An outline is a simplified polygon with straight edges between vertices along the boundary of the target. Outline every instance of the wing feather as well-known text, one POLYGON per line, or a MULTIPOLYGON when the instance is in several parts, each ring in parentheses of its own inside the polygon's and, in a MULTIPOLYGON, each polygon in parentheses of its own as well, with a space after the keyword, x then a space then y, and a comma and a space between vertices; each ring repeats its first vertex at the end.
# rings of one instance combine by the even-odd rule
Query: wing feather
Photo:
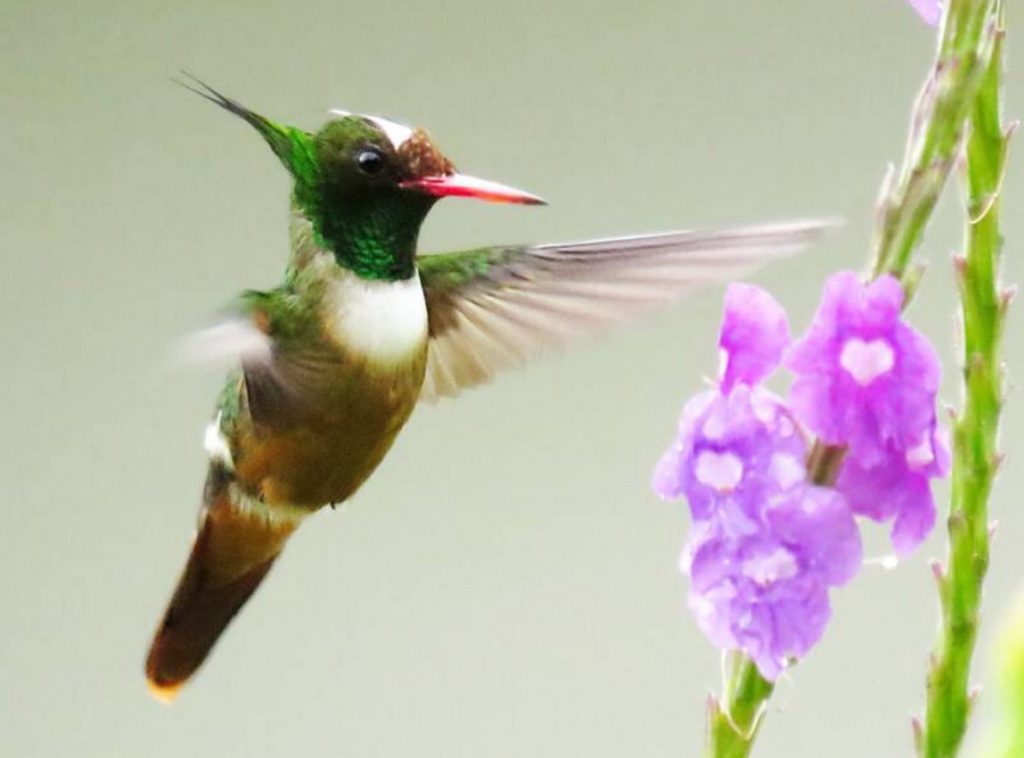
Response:
POLYGON ((651 307, 671 301, 705 284, 737 278, 773 259, 792 254, 821 238, 834 222, 800 221, 789 223, 710 231, 682 231, 561 244, 497 247, 421 257, 418 262, 429 314, 430 332, 427 373, 421 396, 427 400, 456 395, 463 389, 490 381, 501 370, 519 366, 546 347, 561 345, 578 334, 589 332, 651 307))

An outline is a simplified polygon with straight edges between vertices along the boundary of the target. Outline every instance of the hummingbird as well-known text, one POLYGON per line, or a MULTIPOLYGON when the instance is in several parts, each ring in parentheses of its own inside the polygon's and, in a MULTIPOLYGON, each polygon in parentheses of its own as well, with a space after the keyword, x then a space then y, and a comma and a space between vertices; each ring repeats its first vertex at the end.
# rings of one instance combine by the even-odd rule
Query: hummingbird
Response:
POLYGON ((544 205, 537 195, 458 172, 424 130, 378 116, 337 111, 315 132, 271 121, 191 76, 183 85, 247 123, 261 136, 291 176, 290 253, 281 284, 270 290, 242 292, 221 321, 193 336, 190 346, 204 358, 227 359, 233 366, 203 439, 209 460, 195 537, 187 561, 149 649, 145 670, 152 693, 169 702, 206 659, 220 635, 270 571, 290 536, 314 511, 346 502, 378 467, 417 405, 479 385, 552 345, 655 304, 669 302, 699 286, 738 277, 770 259, 795 252, 822 236, 828 222, 804 221, 709 231, 679 231, 560 244, 494 246, 440 254, 418 255, 417 233, 433 205, 443 197, 463 197, 499 203, 544 205))

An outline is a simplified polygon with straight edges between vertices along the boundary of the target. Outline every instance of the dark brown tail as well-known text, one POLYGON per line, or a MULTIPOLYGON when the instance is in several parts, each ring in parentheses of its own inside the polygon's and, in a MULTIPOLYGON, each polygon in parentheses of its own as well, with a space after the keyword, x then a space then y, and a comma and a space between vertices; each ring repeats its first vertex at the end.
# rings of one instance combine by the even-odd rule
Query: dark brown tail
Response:
POLYGON ((164 702, 172 701, 180 688, 204 661, 220 635, 267 574, 301 517, 291 514, 276 514, 271 506, 248 500, 234 483, 230 473, 213 463, 207 480, 197 534, 186 566, 152 643, 146 663, 147 680, 154 695, 164 702))

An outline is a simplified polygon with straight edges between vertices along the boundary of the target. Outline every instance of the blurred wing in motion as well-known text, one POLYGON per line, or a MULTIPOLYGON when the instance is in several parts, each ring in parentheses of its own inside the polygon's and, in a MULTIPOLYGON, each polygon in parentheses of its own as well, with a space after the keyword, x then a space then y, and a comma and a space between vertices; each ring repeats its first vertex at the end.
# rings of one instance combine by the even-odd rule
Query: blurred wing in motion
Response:
POLYGON ((430 343, 422 399, 454 396, 466 388, 490 381, 499 370, 520 365, 547 346, 558 345, 579 334, 586 333, 647 308, 671 301, 705 284, 737 278, 774 259, 795 253, 820 238, 835 222, 803 221, 788 223, 711 231, 682 231, 564 244, 495 247, 419 257, 418 265, 429 314, 430 343))

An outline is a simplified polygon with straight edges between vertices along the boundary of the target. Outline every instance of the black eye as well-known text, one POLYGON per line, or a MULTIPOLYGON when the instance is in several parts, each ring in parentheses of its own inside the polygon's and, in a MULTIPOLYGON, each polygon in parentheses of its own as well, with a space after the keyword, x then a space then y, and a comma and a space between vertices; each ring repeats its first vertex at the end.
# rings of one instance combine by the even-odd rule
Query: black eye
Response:
POLYGON ((370 148, 360 152, 357 157, 357 165, 362 172, 369 175, 374 175, 380 173, 385 166, 385 160, 383 155, 378 149, 370 148))

